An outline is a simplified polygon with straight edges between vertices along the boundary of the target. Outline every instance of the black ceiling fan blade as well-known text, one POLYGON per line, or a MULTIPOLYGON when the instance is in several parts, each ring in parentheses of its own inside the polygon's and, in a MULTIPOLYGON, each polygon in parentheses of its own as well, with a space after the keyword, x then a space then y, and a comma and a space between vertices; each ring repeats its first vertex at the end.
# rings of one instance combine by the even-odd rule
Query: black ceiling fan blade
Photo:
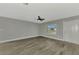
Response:
POLYGON ((42 21, 46 19, 40 17, 39 15, 37 20, 38 20, 42 21))

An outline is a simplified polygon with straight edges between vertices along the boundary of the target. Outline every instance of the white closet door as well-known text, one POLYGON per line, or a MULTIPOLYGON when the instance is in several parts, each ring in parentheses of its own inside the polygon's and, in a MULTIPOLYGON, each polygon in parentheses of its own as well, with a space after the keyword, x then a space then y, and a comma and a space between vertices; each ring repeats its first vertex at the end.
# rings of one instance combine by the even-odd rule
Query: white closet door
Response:
POLYGON ((72 21, 63 22, 63 38, 65 41, 69 41, 70 42, 79 44, 79 20, 70 20, 72 21))

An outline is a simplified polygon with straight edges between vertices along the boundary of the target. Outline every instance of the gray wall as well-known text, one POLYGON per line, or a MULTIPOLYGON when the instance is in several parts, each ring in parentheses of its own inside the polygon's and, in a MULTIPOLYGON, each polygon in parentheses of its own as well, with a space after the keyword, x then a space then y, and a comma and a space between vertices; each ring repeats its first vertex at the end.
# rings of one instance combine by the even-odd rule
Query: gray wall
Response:
POLYGON ((25 21, 22 21, 8 18, 2 17, 0 17, 0 41, 2 41, 14 39, 18 38, 23 37, 35 36, 39 35, 39 30, 38 32, 39 27, 38 29, 39 25, 38 24, 25 21))
POLYGON ((53 38, 54 37, 59 38, 59 40, 67 41, 70 42, 74 43, 79 44, 79 14, 78 16, 74 16, 66 18, 60 19, 55 21, 51 21, 46 23, 41 24, 40 27, 41 28, 40 31, 40 36, 42 33, 42 35, 53 38), (53 24, 57 24, 57 28, 56 35, 51 34, 53 35, 50 35, 47 30, 48 28, 47 29, 48 24, 51 24, 49 23, 53 24))
POLYGON ((74 16, 76 17, 71 17, 66 19, 66 20, 63 21, 63 37, 64 41, 66 41, 74 43, 79 44, 79 16, 74 16))
POLYGON ((22 37, 26 37, 39 36, 44 36, 53 37, 51 38, 55 37, 58 38, 62 40, 63 38, 64 41, 68 41, 74 43, 79 43, 79 19, 78 21, 79 17, 79 16, 74 16, 72 17, 66 18, 54 21, 52 21, 40 24, 29 22, 28 21, 24 21, 13 19, 2 17, 0 17, 0 41, 10 40, 22 37), (52 34, 52 35, 48 33, 48 24, 57 24, 57 28, 56 35, 52 34), (75 26, 77 23, 78 27, 78 31, 76 32, 77 31, 73 32, 72 32, 71 28, 72 30, 72 26, 75 26))
POLYGON ((41 27, 40 31, 41 33, 39 34, 46 36, 52 37, 56 37, 62 39, 63 37, 63 31, 62 33, 63 29, 63 25, 62 21, 58 20, 54 21, 53 21, 41 24, 40 27, 41 27), (56 24, 56 29, 57 27, 56 34, 57 35, 52 34, 49 34, 48 31, 48 24, 56 24))

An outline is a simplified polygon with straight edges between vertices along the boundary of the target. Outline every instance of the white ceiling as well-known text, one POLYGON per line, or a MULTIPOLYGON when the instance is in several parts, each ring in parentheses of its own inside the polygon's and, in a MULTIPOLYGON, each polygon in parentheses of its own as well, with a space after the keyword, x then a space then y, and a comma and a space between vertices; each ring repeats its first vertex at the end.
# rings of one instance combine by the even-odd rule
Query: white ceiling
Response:
POLYGON ((79 15, 79 4, 77 3, 69 3, 71 4, 67 3, 30 3, 27 5, 22 4, 24 3, 0 3, 0 16, 9 17, 10 18, 14 18, 20 20, 24 20, 31 21, 37 23, 38 23, 36 19, 37 19, 37 16, 42 16, 40 17, 47 19, 43 22, 52 21, 50 20, 55 20, 59 19, 73 16, 78 15, 79 15))

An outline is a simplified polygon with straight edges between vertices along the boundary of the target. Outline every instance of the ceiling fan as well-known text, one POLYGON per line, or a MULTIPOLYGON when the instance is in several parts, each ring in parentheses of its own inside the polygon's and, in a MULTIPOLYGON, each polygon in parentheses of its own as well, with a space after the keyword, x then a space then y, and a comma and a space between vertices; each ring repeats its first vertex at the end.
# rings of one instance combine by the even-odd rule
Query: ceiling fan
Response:
POLYGON ((38 16, 37 21, 40 20, 40 21, 44 21, 46 19, 39 17, 41 16, 38 16))
MULTIPOLYGON (((46 19, 39 17, 41 16, 38 16, 37 21, 39 20, 40 21, 44 21, 46 19)), ((30 3, 24 3, 24 5, 28 5, 30 3)))

